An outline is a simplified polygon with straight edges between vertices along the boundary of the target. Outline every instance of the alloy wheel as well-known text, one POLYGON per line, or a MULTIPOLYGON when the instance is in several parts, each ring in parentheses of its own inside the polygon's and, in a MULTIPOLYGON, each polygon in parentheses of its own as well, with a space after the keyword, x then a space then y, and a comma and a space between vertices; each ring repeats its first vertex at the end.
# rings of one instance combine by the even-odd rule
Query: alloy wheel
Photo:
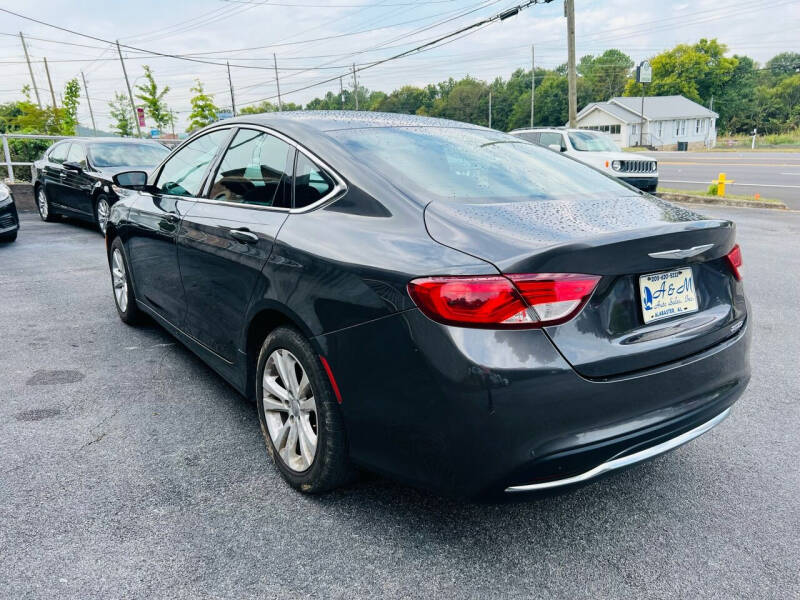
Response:
POLYGON ((305 369, 294 355, 287 350, 279 348, 272 352, 266 361, 263 374, 263 409, 268 431, 274 447, 283 461, 292 471, 301 472, 310 468, 315 458, 318 439, 317 409, 312 387, 305 369))
POLYGON ((109 204, 106 198, 102 197, 97 200, 96 214, 98 226, 102 234, 105 234, 107 226, 110 210, 109 204))
POLYGON ((42 219, 47 219, 49 211, 48 203, 46 195, 43 187, 39 187, 37 198, 39 212, 42 219))
POLYGON ((122 313, 126 312, 128 305, 128 286, 124 261, 120 250, 116 247, 112 254, 112 280, 116 303, 122 313))

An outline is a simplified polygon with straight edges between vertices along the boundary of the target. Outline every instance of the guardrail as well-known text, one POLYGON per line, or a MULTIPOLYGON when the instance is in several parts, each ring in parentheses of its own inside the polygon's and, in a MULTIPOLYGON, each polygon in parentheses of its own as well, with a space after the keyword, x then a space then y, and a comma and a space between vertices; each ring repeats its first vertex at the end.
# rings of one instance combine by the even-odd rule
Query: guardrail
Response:
POLYGON ((0 163, 0 166, 5 166, 7 170, 7 177, 10 183, 15 183, 15 179, 13 166, 31 166, 33 162, 17 161, 12 161, 8 139, 33 139, 56 140, 66 139, 77 136, 59 136, 49 135, 27 134, 7 134, 0 135, 2 139, 4 162, 0 163))
MULTIPOLYGON (((0 167, 6 166, 7 172, 7 178, 10 183, 15 183, 14 167, 32 166, 34 162, 18 161, 12 161, 11 152, 8 139, 54 140, 53 141, 68 139, 88 139, 80 136, 67 136, 28 134, 5 133, 0 135, 2 142, 3 156, 4 160, 0 162, 0 167)), ((174 139, 154 139, 168 147, 173 148, 184 140, 174 139)))

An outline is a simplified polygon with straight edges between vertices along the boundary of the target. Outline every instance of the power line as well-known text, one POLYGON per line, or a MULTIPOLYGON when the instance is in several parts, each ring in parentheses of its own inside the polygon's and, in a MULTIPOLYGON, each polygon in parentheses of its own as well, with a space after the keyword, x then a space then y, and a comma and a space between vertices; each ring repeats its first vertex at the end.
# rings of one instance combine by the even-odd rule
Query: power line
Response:
MULTIPOLYGON (((20 18, 75 35, 82 37, 109 44, 114 44, 116 43, 93 35, 83 33, 33 18, 4 8, 0 8, 0 12, 4 12, 20 18)), ((225 67, 226 63, 220 63, 178 55, 149 50, 125 44, 118 45, 127 49, 139 52, 144 52, 156 56, 167 57, 199 63, 225 67)), ((232 67, 251 69, 266 70, 269 68, 252 65, 247 65, 231 64, 232 67)))
MULTIPOLYGON (((391 61, 428 50, 441 42, 483 27, 492 23, 504 20, 535 4, 548 3, 553 0, 529 0, 524 3, 510 8, 493 16, 486 18, 447 34, 440 36, 433 40, 392 56, 373 62, 353 71, 357 73, 391 61)), ((292 90, 284 95, 299 92, 340 79, 338 75, 333 77, 292 90)), ((271 96, 251 102, 256 103, 270 100, 275 96, 271 96)))

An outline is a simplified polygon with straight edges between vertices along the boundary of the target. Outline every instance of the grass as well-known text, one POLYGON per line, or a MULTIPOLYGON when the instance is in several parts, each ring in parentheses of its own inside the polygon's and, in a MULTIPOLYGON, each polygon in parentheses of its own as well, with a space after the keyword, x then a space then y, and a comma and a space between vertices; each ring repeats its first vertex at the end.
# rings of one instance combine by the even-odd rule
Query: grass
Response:
MULTIPOLYGON (((725 200, 742 201, 755 201, 768 203, 783 204, 783 202, 779 200, 762 196, 761 198, 756 199, 754 195, 728 194, 718 198, 724 198, 725 200)), ((707 190, 689 190, 668 188, 664 188, 659 186, 656 192, 706 197, 719 197, 714 194, 709 193, 707 190)))

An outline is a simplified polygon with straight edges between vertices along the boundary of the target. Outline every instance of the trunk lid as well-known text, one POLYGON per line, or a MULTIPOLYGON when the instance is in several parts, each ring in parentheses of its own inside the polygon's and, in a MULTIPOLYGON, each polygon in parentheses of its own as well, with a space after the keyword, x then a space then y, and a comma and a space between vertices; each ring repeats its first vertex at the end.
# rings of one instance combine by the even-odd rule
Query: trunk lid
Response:
POLYGON ((607 378, 671 362, 706 349, 733 335, 744 318, 746 309, 741 283, 734 278, 725 257, 735 244, 735 227, 730 221, 705 218, 693 212, 649 196, 639 195, 601 200, 589 199, 494 202, 437 201, 426 206, 425 219, 429 234, 439 242, 492 263, 501 273, 583 273, 603 276, 584 310, 569 322, 544 329, 557 348, 579 374, 589 378, 607 378), (643 275, 672 271, 682 268, 690 268, 698 304, 698 311, 644 323, 639 279, 643 275), (681 258, 659 257, 658 253, 709 246, 695 255, 681 258))

